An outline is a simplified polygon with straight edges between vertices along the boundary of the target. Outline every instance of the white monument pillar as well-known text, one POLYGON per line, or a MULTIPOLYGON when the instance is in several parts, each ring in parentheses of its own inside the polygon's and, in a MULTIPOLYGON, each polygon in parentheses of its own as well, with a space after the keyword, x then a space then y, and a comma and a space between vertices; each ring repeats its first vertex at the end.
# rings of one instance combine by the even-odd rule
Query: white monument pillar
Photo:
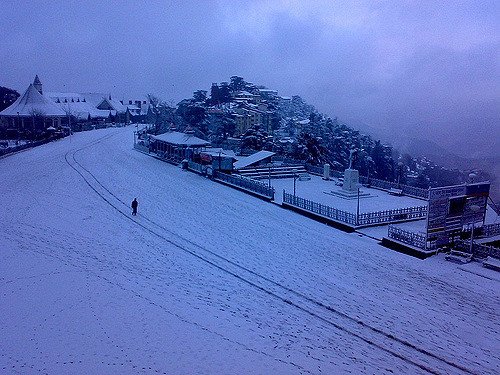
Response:
POLYGON ((329 180, 330 178, 330 165, 328 164, 324 164, 324 172, 323 179, 325 180, 329 180))
POLYGON ((353 155, 356 151, 355 149, 351 149, 350 151, 349 164, 349 168, 345 170, 344 175, 344 179, 342 187, 342 191, 343 190, 350 192, 357 192, 357 191, 359 184, 359 171, 355 169, 352 169, 352 161, 353 155))
POLYGON ((343 190, 351 192, 357 192, 357 189, 359 185, 359 171, 355 169, 350 169, 350 168, 345 170, 344 175, 344 179, 342 187, 343 190))

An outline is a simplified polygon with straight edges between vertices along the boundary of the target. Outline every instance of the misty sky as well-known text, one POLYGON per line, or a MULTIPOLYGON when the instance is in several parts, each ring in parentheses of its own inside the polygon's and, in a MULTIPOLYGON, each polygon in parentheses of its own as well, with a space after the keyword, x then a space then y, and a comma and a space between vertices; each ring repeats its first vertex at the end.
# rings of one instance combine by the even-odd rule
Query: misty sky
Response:
POLYGON ((276 89, 283 95, 300 95, 323 112, 356 125, 362 123, 378 131, 391 131, 394 136, 409 135, 423 136, 460 151, 468 144, 477 147, 477 142, 466 134, 472 130, 479 133, 479 140, 499 154, 500 124, 500 1, 486 1, 299 1, 82 1, 2 0, 0 16, 0 85, 23 91, 38 73, 47 91, 110 92, 127 97, 153 93, 165 100, 175 102, 190 96, 195 89, 209 89, 212 82, 228 81, 231 75, 241 75, 248 81, 276 89))

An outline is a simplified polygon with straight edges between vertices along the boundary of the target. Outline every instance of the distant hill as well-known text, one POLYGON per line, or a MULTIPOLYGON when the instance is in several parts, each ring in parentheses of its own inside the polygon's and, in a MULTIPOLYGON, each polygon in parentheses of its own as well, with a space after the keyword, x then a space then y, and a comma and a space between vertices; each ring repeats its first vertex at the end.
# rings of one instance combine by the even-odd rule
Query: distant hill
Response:
POLYGON ((356 148, 356 167, 362 174, 391 181, 402 178, 404 183, 420 187, 452 185, 466 182, 471 171, 475 172, 482 181, 489 178, 492 183, 492 195, 496 201, 500 202, 500 170, 500 157, 494 152, 500 142, 488 134, 494 127, 491 122, 471 118, 451 137, 447 135, 445 124, 434 123, 432 140, 416 135, 424 130, 417 125, 407 128, 402 127, 398 132, 384 128, 377 128, 360 120, 331 118, 319 112, 316 108, 297 95, 290 97, 280 97, 277 91, 245 81, 242 77, 232 76, 229 82, 213 83, 211 89, 195 91, 192 98, 183 99, 175 111, 181 127, 189 126, 208 138, 221 144, 230 136, 240 137, 243 148, 259 150, 265 149, 316 165, 331 164, 335 169, 342 170, 348 166, 350 151, 356 148), (281 138, 294 141, 291 147, 282 147, 281 138), (249 125, 244 119, 253 115, 257 126, 249 125))
MULTIPOLYGON (((477 141, 472 141, 465 136, 460 139, 450 143, 448 147, 442 146, 431 140, 421 138, 409 137, 403 132, 396 134, 394 132, 376 128, 357 119, 352 119, 345 121, 352 127, 392 145, 396 149, 402 153, 406 153, 417 158, 426 158, 437 164, 450 169, 468 170, 475 169, 485 171, 491 175, 490 183, 492 183, 491 194, 493 200, 500 204, 500 137, 492 133, 491 140, 487 143, 482 143, 478 146, 477 141), (467 157, 463 155, 471 155, 471 157, 467 157)), ((495 126, 490 126, 491 129, 495 129, 495 126)), ((484 132, 486 129, 480 129, 484 132)))

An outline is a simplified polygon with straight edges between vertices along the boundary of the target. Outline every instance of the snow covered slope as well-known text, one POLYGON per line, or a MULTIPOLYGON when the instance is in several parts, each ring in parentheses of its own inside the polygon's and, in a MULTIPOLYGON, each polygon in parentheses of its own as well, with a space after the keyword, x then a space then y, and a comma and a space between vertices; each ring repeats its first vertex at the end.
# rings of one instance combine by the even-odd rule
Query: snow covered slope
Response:
POLYGON ((499 275, 493 271, 484 271, 476 264, 461 266, 446 262, 439 256, 423 261, 384 249, 368 238, 342 232, 132 150, 132 127, 86 132, 0 160, 0 373, 48 374, 223 374, 450 373, 500 373, 499 275), (131 216, 130 203, 135 196, 139 202, 139 216, 131 216))

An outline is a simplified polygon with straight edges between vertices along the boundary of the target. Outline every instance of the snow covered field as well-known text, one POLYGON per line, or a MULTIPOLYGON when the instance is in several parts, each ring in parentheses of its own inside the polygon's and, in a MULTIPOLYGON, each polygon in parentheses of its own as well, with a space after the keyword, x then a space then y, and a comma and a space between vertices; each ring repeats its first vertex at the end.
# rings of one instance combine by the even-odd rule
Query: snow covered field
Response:
POLYGON ((0 374, 151 374, 333 374, 500 373, 499 273, 478 271, 478 263, 458 267, 439 256, 423 261, 385 249, 369 238, 340 231, 132 150, 132 127, 87 132, 0 159, 0 374), (139 216, 131 217, 129 205, 134 196, 139 200, 139 216))

